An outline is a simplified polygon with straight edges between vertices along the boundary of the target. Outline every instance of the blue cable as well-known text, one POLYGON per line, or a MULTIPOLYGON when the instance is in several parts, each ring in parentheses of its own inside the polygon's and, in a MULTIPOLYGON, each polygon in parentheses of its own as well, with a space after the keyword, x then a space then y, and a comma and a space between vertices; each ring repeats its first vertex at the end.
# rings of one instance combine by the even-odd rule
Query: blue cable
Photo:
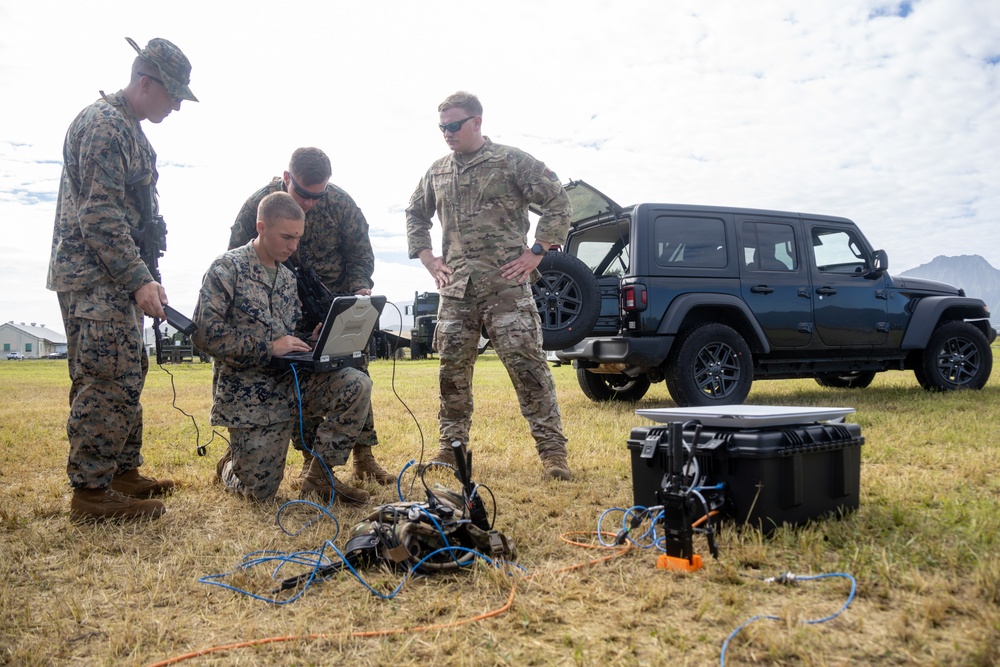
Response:
MULTIPOLYGON (((284 605, 298 600, 313 583, 320 569, 333 563, 325 551, 331 548, 349 572, 374 595, 389 600, 398 593, 409 577, 416 573, 419 567, 437 554, 448 552, 456 565, 464 568, 466 564, 458 560, 454 552, 466 552, 495 566, 504 561, 495 561, 480 552, 460 546, 447 546, 432 551, 411 567, 393 592, 388 595, 379 594, 366 582, 333 542, 339 532, 339 523, 336 517, 330 510, 335 500, 336 491, 331 472, 325 461, 305 441, 302 397, 296 364, 290 364, 295 386, 298 409, 299 432, 303 448, 319 460, 334 491, 328 504, 324 507, 307 500, 294 500, 284 503, 278 510, 276 521, 282 531, 291 536, 296 536, 324 515, 332 520, 335 526, 334 538, 325 540, 319 549, 287 553, 273 550, 262 550, 247 554, 236 568, 227 572, 199 577, 198 582, 219 587, 271 604, 284 605), (270 576, 275 580, 286 565, 304 565, 313 568, 305 582, 296 594, 285 600, 257 595, 220 580, 254 567, 277 562, 270 576), (293 532, 285 528, 281 517, 285 510, 298 503, 318 509, 318 515, 293 532)), ((425 508, 417 506, 429 519, 447 545, 449 540, 441 525, 425 508)), ((417 462, 411 459, 398 474, 396 487, 400 502, 404 501, 401 486, 401 481, 407 469, 417 462)), ((528 572, 521 565, 514 565, 523 571, 528 572)))
POLYGON ((599 544, 605 547, 612 547, 619 546, 611 542, 606 542, 603 537, 602 525, 605 518, 610 512, 618 511, 623 513, 620 531, 625 533, 629 541, 639 548, 646 549, 655 547, 660 538, 657 537, 656 528, 657 523, 662 520, 663 514, 662 508, 656 513, 650 515, 651 522, 649 528, 637 536, 633 535, 630 523, 630 517, 640 512, 650 512, 649 508, 636 505, 627 509, 616 507, 609 508, 600 515, 598 521, 597 533, 599 544))
MULTIPOLYGON (((471 564, 477 557, 492 566, 499 567, 498 563, 507 563, 507 561, 495 561, 479 551, 459 546, 448 546, 439 548, 429 553, 409 568, 395 589, 390 594, 383 594, 373 589, 336 546, 327 539, 318 551, 307 551, 288 553, 269 550, 254 552, 245 556, 239 566, 228 572, 200 577, 198 581, 205 584, 217 586, 270 604, 285 605, 298 600, 314 582, 318 571, 332 562, 325 552, 328 547, 333 550, 349 572, 374 596, 387 600, 391 599, 397 595, 410 577, 418 573, 420 567, 431 558, 439 554, 447 552, 451 555, 454 562, 461 568, 471 564), (288 599, 279 599, 255 594, 220 580, 234 574, 254 567, 275 562, 279 563, 270 576, 275 580, 282 567, 289 564, 304 565, 313 567, 308 578, 297 593, 288 599), (470 553, 474 559, 467 564, 460 562, 454 552, 470 553), (256 557, 259 553, 265 555, 256 557)), ((521 570, 527 572, 523 567, 516 565, 521 570)))
MULTIPOLYGON (((457 551, 470 553, 476 558, 486 561, 488 564, 496 566, 497 563, 484 554, 468 548, 459 546, 449 546, 437 549, 431 552, 422 558, 415 564, 407 570, 400 582, 392 592, 388 594, 383 594, 373 589, 355 569, 351 564, 345 561, 345 565, 355 578, 373 595, 382 599, 389 600, 396 596, 401 590, 409 578, 419 573, 417 571, 421 565, 434 556, 445 551, 452 552, 457 551)), ((452 558, 461 567, 465 566, 457 560, 452 553, 452 558)))
POLYGON ((303 407, 301 393, 297 371, 295 362, 290 365, 293 375, 296 392, 299 422, 300 438, 304 449, 314 456, 314 459, 319 460, 328 481, 330 482, 332 490, 330 501, 326 507, 328 508, 332 506, 336 497, 336 490, 332 474, 324 459, 315 452, 306 442, 304 435, 304 426, 303 407))
POLYGON ((327 565, 331 562, 325 553, 326 547, 330 545, 336 552, 336 548, 328 539, 318 551, 295 552, 290 554, 284 552, 268 550, 253 552, 244 556, 241 564, 231 571, 219 574, 200 577, 198 581, 205 584, 212 585, 236 592, 255 599, 277 605, 284 605, 295 601, 301 597, 312 582, 319 568, 327 565), (313 570, 305 585, 293 596, 284 600, 258 595, 226 583, 221 580, 234 574, 260 565, 269 564, 273 562, 280 563, 273 572, 272 577, 286 564, 298 564, 312 566, 313 570), (254 557, 258 554, 265 554, 264 556, 254 557), (313 558, 306 558, 309 554, 313 558))
MULTIPOLYGON (((613 542, 609 543, 604 540, 602 527, 604 519, 610 512, 616 511, 625 513, 627 511, 625 508, 615 507, 611 507, 600 514, 597 527, 597 533, 599 544, 605 547, 611 547, 615 546, 613 542)), ((623 520, 623 530, 625 523, 623 518, 623 520)))
MULTIPOLYGON (((448 537, 436 519, 427 510, 427 509, 418 505, 417 509, 427 516, 435 527, 446 545, 449 543, 448 537)), ((454 554, 451 554, 453 560, 456 564, 460 564, 454 554)), ((440 549, 434 552, 440 551, 440 549)))
POLYGON ((278 510, 275 521, 279 528, 286 534, 292 536, 297 536, 316 521, 325 516, 329 518, 334 524, 334 535, 329 540, 335 540, 339 534, 339 522, 334 514, 329 511, 329 505, 325 507, 308 500, 300 499, 296 499, 284 503, 278 510), (298 530, 292 531, 288 530, 285 526, 282 518, 282 514, 293 505, 303 505, 317 509, 317 515, 313 518, 305 522, 298 530))
MULTIPOLYGON (((851 583, 851 590, 845 603, 837 612, 821 618, 801 621, 801 623, 809 625, 822 623, 834 619, 847 609, 855 597, 857 586, 856 580, 848 573, 826 573, 817 575, 799 576, 789 574, 767 580, 771 582, 792 583, 796 580, 816 580, 834 577, 847 578, 851 583)), ((720 655, 720 667, 725 667, 725 658, 729 643, 736 637, 743 628, 758 620, 764 619, 773 620, 785 620, 781 617, 772 615, 756 615, 741 623, 723 642, 720 655)))
POLYGON ((397 494, 400 502, 405 502, 401 488, 401 481, 406 470, 410 467, 416 464, 416 460, 411 459, 402 469, 397 477, 397 481, 396 486, 397 494))

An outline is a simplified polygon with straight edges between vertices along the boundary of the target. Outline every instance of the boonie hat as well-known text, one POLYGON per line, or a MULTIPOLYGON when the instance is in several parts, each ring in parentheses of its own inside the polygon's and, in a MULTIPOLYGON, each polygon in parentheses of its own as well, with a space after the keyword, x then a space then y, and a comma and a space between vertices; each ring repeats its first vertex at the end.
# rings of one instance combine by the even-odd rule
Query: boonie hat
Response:
POLYGON ((145 61, 158 71, 159 75, 170 96, 176 100, 183 100, 198 101, 188 86, 190 81, 191 63, 178 47, 166 39, 156 38, 150 40, 145 49, 140 49, 134 40, 126 36, 128 42, 145 61))

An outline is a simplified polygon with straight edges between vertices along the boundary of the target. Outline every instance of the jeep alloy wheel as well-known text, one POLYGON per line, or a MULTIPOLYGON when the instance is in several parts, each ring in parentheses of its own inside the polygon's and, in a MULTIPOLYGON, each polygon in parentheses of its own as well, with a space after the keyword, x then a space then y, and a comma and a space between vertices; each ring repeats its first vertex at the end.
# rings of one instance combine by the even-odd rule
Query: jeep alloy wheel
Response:
POLYGON ((742 404, 749 393, 753 377, 752 357, 749 347, 740 335, 730 327, 717 323, 707 323, 690 330, 673 349, 667 362, 666 384, 674 402, 680 407, 742 404))
POLYGON ((916 378, 925 389, 940 391, 960 389, 982 389, 990 377, 992 366, 992 352, 986 338, 978 328, 966 322, 954 321, 938 327, 932 335, 920 361, 919 372, 915 371, 916 378))

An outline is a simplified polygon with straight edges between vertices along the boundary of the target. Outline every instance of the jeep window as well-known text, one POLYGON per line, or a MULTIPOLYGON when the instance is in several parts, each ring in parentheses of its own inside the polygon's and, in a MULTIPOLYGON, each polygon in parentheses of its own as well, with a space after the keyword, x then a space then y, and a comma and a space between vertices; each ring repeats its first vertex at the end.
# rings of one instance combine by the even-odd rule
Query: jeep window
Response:
POLYGON ((567 247, 567 252, 577 257, 593 271, 598 278, 605 276, 622 276, 628 273, 628 241, 629 227, 627 221, 623 220, 615 224, 591 228, 573 237, 567 247))
POLYGON ((662 216, 654 222, 654 240, 656 251, 656 261, 659 266, 671 268, 721 268, 726 267, 725 230, 723 221, 718 219, 694 218, 685 218, 662 216))
POLYGON ((793 228, 788 224, 757 222, 744 222, 742 226, 742 245, 743 259, 749 271, 794 271, 798 269, 797 255, 793 228))
POLYGON ((866 262, 863 246, 856 237, 854 232, 849 230, 815 227, 812 231, 812 241, 817 269, 822 272, 856 274, 864 273, 866 262))

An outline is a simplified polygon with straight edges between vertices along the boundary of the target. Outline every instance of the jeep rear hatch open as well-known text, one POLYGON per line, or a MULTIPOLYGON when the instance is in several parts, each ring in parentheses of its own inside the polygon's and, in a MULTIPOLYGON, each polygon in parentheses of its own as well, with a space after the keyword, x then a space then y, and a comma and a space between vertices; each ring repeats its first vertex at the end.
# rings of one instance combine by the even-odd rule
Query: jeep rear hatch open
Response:
MULTIPOLYGON (((602 193, 583 181, 571 181, 564 186, 572 205, 572 222, 575 227, 585 223, 614 220, 620 216, 623 208, 602 193)), ((535 204, 529 204, 529 210, 537 215, 542 214, 535 204)))

